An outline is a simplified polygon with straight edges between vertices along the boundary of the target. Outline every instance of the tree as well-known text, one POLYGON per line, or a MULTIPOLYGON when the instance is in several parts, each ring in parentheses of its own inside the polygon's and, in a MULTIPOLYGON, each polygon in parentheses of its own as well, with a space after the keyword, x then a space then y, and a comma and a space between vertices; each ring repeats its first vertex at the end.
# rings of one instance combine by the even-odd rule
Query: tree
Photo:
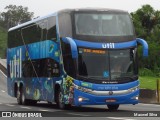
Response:
POLYGON ((0 58, 5 58, 6 56, 5 57, 6 51, 6 50, 7 42, 6 44, 7 38, 7 32, 4 28, 0 27, 0 58))
POLYGON ((158 45, 159 44, 160 46, 160 24, 158 24, 154 26, 150 34, 151 35, 147 37, 148 42, 149 40, 157 44, 158 45))
POLYGON ((137 30, 136 30, 139 36, 141 36, 145 38, 150 35, 154 27, 159 23, 160 23, 160 11, 156 11, 149 5, 143 5, 142 8, 139 9, 135 12, 131 13, 131 15, 133 19, 133 21, 137 30))
POLYGON ((139 64, 140 68, 144 68, 144 67, 149 69, 153 71, 153 72, 157 74, 156 72, 157 71, 159 72, 158 74, 160 74, 160 72, 158 70, 159 68, 160 70, 160 45, 159 47, 160 41, 160 11, 156 11, 149 5, 143 5, 142 8, 141 8, 136 11, 132 13, 131 14, 137 36, 138 37, 140 37, 146 40, 148 40, 147 41, 149 45, 149 57, 146 59, 145 59, 141 56, 142 50, 141 46, 139 50, 138 49, 139 59, 139 64))
POLYGON ((0 44, 1 42, 0 47, 0 56, 1 58, 5 58, 7 43, 7 31, 9 28, 17 25, 30 20, 33 18, 34 13, 32 12, 28 12, 28 8, 27 7, 12 5, 7 6, 5 8, 6 12, 0 12, 0 44))
POLYGON ((10 6, 7 6, 6 5, 5 10, 7 10, 6 12, 2 12, 0 15, 0 22, 1 26, 5 28, 6 29, 8 29, 9 28, 17 25, 23 23, 32 19, 34 14, 33 12, 28 12, 28 7, 19 6, 13 5, 8 5, 10 6))

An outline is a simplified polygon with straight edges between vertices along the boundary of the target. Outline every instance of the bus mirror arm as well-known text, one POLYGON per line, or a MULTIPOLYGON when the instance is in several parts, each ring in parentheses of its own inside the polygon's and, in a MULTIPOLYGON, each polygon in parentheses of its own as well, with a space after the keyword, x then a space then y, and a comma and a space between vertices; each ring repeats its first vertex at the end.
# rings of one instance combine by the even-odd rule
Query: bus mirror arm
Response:
POLYGON ((61 39, 66 43, 70 45, 71 49, 72 56, 74 63, 75 69, 75 73, 77 74, 74 75, 75 79, 78 73, 78 53, 77 46, 75 42, 72 38, 68 37, 63 38, 61 39))
POLYGON ((72 38, 68 37, 63 38, 61 39, 66 43, 70 44, 72 56, 73 59, 77 59, 78 57, 78 53, 77 46, 75 42, 72 38))
POLYGON ((146 57, 148 56, 148 45, 146 41, 140 38, 135 39, 137 40, 137 43, 140 43, 143 47, 143 56, 146 57))

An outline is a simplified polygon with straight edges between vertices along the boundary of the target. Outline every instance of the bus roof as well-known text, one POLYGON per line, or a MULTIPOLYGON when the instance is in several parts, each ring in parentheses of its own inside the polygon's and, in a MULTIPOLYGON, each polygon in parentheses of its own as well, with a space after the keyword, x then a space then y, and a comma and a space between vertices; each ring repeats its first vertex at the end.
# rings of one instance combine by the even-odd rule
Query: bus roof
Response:
POLYGON ((85 12, 98 11, 96 12, 101 11, 107 11, 115 13, 115 12, 118 13, 129 13, 127 11, 115 9, 101 8, 76 8, 74 9, 64 9, 54 13, 50 14, 46 16, 40 17, 37 18, 21 24, 16 26, 9 29, 8 31, 11 31, 25 26, 30 24, 44 19, 52 16, 56 16, 58 12, 59 13, 63 13, 76 11, 79 12, 77 11, 81 12, 79 11, 85 12))
POLYGON ((85 12, 89 11, 87 12, 94 11, 98 11, 96 12, 101 11, 109 11, 114 13, 115 12, 123 13, 121 12, 126 13, 127 13, 127 11, 116 9, 102 8, 91 8, 87 7, 89 8, 82 8, 68 9, 60 10, 59 13, 63 12, 67 12, 78 11, 87 11, 85 12))
POLYGON ((40 17, 39 17, 35 19, 29 21, 16 26, 9 29, 8 31, 11 31, 22 27, 30 24, 44 19, 52 16, 56 16, 57 13, 53 13, 46 16, 40 17))

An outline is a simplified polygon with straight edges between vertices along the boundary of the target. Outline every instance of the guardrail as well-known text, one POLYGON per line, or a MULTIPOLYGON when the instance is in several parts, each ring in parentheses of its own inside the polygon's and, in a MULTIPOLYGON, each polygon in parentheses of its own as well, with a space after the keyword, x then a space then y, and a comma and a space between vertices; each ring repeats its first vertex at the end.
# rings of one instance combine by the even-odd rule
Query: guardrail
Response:
POLYGON ((7 75, 7 71, 6 67, 4 67, 0 62, 0 70, 6 75, 7 75))
POLYGON ((160 80, 157 80, 157 102, 160 103, 160 80))
POLYGON ((6 59, 1 59, 0 57, 0 69, 6 76, 7 74, 7 66, 6 61, 7 63, 6 59))
POLYGON ((5 59, 1 59, 0 57, 0 64, 4 66, 6 69, 7 67, 7 60, 5 59))

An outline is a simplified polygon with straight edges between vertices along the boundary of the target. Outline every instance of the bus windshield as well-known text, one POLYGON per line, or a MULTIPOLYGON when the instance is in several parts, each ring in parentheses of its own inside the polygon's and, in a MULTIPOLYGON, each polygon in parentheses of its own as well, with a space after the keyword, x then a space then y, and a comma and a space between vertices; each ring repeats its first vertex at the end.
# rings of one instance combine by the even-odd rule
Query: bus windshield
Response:
POLYGON ((99 36, 129 36, 134 35, 132 23, 129 15, 127 14, 108 14, 104 14, 86 13, 76 13, 75 16, 75 26, 76 34, 78 35, 82 35, 99 36))
POLYGON ((128 77, 132 77, 138 74, 135 72, 138 71, 134 68, 136 68, 136 60, 135 49, 116 50, 97 50, 91 49, 79 48, 79 52, 78 65, 79 75, 82 76, 90 78, 92 78, 106 80, 114 80, 118 81, 124 78, 128 77))

